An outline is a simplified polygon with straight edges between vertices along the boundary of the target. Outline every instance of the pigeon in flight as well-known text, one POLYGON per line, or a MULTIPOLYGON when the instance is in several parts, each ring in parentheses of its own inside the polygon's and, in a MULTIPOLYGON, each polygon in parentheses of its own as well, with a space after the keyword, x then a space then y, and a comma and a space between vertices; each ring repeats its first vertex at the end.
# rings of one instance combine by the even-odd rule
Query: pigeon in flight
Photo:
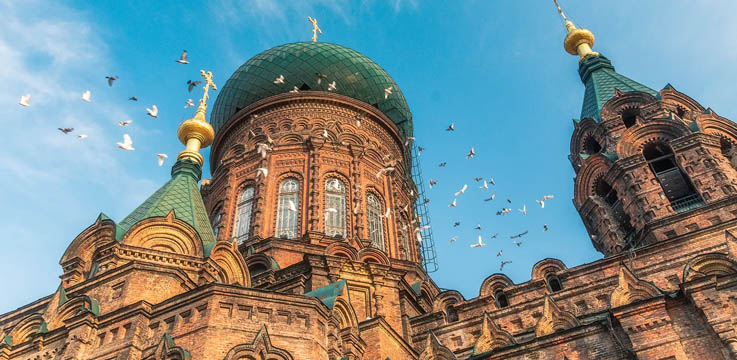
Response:
POLYGON ((318 72, 317 74, 316 72, 317 80, 317 85, 320 85, 322 80, 327 78, 327 75, 323 74, 318 72))
POLYGON ((474 177, 474 181, 478 182, 484 179, 482 178, 484 177, 474 177))
POLYGON ((127 99, 130 101, 138 101, 138 98, 136 96, 132 96, 127 99))
POLYGON ((272 149, 268 144, 262 143, 258 143, 256 146, 256 150, 258 154, 260 154, 262 158, 266 158, 267 152, 268 151, 272 151, 272 149))
POLYGON ((474 248, 486 246, 486 244, 481 240, 483 240, 481 235, 479 235, 478 238, 478 242, 469 246, 472 248, 474 248))
POLYGON ((477 230, 481 230, 482 228, 480 224, 476 224, 478 225, 474 228, 477 230))
POLYGON ((452 237, 449 242, 450 243, 454 243, 457 239, 457 237, 452 237))
POLYGON ((77 138, 81 140, 86 138, 89 136, 86 134, 80 134, 76 136, 78 137, 77 138))
POLYGON ((292 90, 288 91, 291 93, 297 93, 299 92, 299 88, 296 87, 298 86, 294 86, 292 90))
POLYGON ((384 94, 386 100, 391 93, 392 95, 392 92, 393 86, 391 86, 389 87, 385 89, 384 90, 384 94))
POLYGON ((516 235, 514 235, 510 237, 511 239, 520 238, 525 235, 528 234, 528 231, 525 231, 516 235))
POLYGON ((540 200, 536 200, 537 203, 540 204, 541 208, 544 208, 545 206, 545 201, 553 198, 555 196, 551 195, 546 195, 540 200))
POLYGON ((469 150, 471 151, 466 155, 466 159, 470 159, 474 157, 475 155, 475 151, 473 147, 469 150))
POLYGON ((188 88, 188 92, 191 92, 194 87, 198 86, 202 82, 199 80, 196 81, 190 80, 187 81, 188 88))
POLYGON ((482 189, 488 189, 488 184, 485 179, 483 182, 483 185, 479 187, 482 189))
POLYGON ((520 247, 522 243, 521 241, 513 241, 514 244, 518 247, 520 247))
POLYGON ((180 59, 176 60, 177 63, 184 64, 189 64, 189 62, 187 60, 188 52, 185 50, 183 50, 181 54, 180 59))
POLYGON ((129 135, 124 133, 123 138, 123 142, 118 142, 117 144, 118 148, 123 149, 121 150, 131 151, 135 150, 132 146, 132 141, 129 135))
POLYGON ((547 225, 545 223, 543 226, 543 231, 548 231, 549 229, 547 225))
POLYGON ((119 122, 118 121, 118 125, 122 127, 124 127, 130 125, 132 122, 132 120, 127 120, 119 122))
POLYGON ((73 128, 58 128, 62 133, 67 134, 73 131, 75 129, 73 128))
POLYGON ((30 100, 31 96, 32 95, 29 94, 21 96, 21 98, 19 102, 19 105, 26 107, 30 106, 30 100))
POLYGON ((292 212, 296 212, 298 211, 295 204, 293 200, 289 199, 291 200, 288 200, 288 210, 292 212))
POLYGON ((496 255, 496 257, 501 257, 503 254, 503 250, 500 250, 496 255))
POLYGON ((192 99, 188 99, 185 103, 185 104, 184 108, 187 109, 185 108, 193 107, 194 105, 194 103, 192 99))
POLYGON ((495 233, 495 234, 491 236, 491 240, 492 239, 498 238, 496 237, 500 234, 499 233, 495 233))
POLYGON ((493 178, 491 178, 488 180, 489 184, 494 185, 495 185, 495 182, 493 178))
POLYGON ((525 206, 524 204, 522 209, 518 209, 518 211, 519 211, 524 215, 526 215, 527 214, 526 205, 525 206))
POLYGON ((457 192, 454 194, 456 197, 462 194, 466 191, 468 187, 467 184, 464 184, 462 188, 457 192))
POLYGON ((460 226, 461 223, 459 222, 454 222, 453 227, 457 227, 460 226))
POLYGON ((156 155, 158 158, 158 166, 162 166, 164 162, 164 158, 165 159, 169 157, 165 154, 161 153, 157 153, 156 155))
POLYGON ((511 261, 502 261, 500 267, 500 271, 503 271, 503 267, 507 264, 511 264, 513 262, 511 261))
POLYGON ((149 109, 148 107, 146 110, 148 115, 152 117, 157 118, 158 116, 158 109, 156 105, 152 105, 152 108, 149 109))
POLYGON ((387 218, 389 218, 391 214, 391 208, 387 208, 386 212, 382 215, 382 217, 387 218))
POLYGON ((488 201, 486 202, 494 200, 496 195, 496 192, 493 192, 491 196, 492 197, 490 197, 486 199, 484 199, 484 201, 488 201))
POLYGON ((429 186, 431 190, 433 186, 437 184, 437 181, 435 180, 430 179, 429 182, 429 186))
POLYGON ((263 177, 267 177, 268 175, 268 169, 264 168, 257 168, 257 178, 259 175, 263 175, 263 177))
POLYGON ((338 213, 338 210, 335 208, 334 208, 330 207, 332 208, 328 208, 324 211, 327 213, 338 213))
POLYGON ((279 75, 274 81, 273 83, 276 84, 284 84, 284 79, 285 79, 284 75, 279 75))
MULTIPOLYGON (((328 86, 328 91, 333 91, 337 90, 336 83, 334 80, 333 82, 329 83, 328 86)), ((358 123, 358 126, 360 126, 360 120, 358 123)))
POLYGON ((81 100, 85 101, 86 102, 90 102, 91 100, 91 93, 89 89, 82 94, 81 100))
POLYGON ((106 76, 105 78, 107 79, 109 87, 112 87, 115 80, 118 80, 119 77, 117 76, 106 76))
POLYGON ((454 123, 452 123, 448 126, 449 127, 444 130, 448 131, 452 131, 456 130, 454 128, 454 123))
POLYGON ((456 207, 457 205, 457 199, 454 199, 451 204, 448 205, 448 207, 456 207))
POLYGON ((443 162, 439 164, 439 167, 444 167, 448 164, 445 162, 443 162))
POLYGON ((382 169, 381 169, 376 173, 376 177, 379 178, 386 173, 390 172, 395 170, 395 168, 390 166, 391 167, 386 167, 382 169))

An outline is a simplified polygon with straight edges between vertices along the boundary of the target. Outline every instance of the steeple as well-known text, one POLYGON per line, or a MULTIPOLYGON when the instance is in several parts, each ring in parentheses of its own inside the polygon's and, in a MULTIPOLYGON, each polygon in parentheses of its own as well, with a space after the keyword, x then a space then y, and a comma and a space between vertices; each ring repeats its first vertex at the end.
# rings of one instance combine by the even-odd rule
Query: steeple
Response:
POLYGON ((178 129, 178 138, 187 147, 179 153, 171 172, 172 178, 122 221, 120 222, 116 236, 117 240, 122 239, 126 232, 137 223, 143 220, 154 217, 164 217, 173 212, 176 218, 185 222, 194 228, 198 233, 207 254, 216 241, 209 218, 197 185, 201 177, 204 160, 199 150, 210 145, 214 138, 214 132, 212 127, 206 120, 205 116, 207 107, 208 91, 210 87, 217 91, 216 85, 212 81, 212 73, 201 70, 201 75, 205 78, 204 93, 194 117, 183 122, 178 129))
POLYGON ((599 122, 603 105, 619 91, 623 93, 633 91, 644 92, 654 96, 658 95, 657 91, 617 73, 608 58, 592 50, 595 38, 592 32, 586 29, 578 28, 566 17, 557 0, 553 0, 565 23, 567 34, 564 40, 564 48, 570 55, 579 55, 579 76, 586 87, 582 107, 581 118, 591 118, 599 122))

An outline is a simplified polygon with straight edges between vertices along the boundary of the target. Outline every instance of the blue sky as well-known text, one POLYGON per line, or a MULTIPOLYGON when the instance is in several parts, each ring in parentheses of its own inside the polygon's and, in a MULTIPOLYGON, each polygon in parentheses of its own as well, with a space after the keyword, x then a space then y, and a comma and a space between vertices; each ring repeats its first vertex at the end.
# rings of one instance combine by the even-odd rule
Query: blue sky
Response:
MULTIPOLYGON (((513 261, 503 271, 516 283, 528 281, 533 264, 545 257, 559 258, 570 267, 599 259, 571 202, 574 173, 567 159, 573 117, 579 116, 583 89, 577 74, 577 59, 563 51, 564 26, 551 1, 464 1, 386 1, 277 0, 185 2, 57 2, 0 0, 0 103, 4 145, 0 149, 0 274, 0 312, 8 311, 55 291, 62 268, 57 264, 67 245, 103 211, 118 222, 168 179, 170 162, 159 168, 154 153, 168 153, 172 159, 183 148, 176 138, 176 126, 194 112, 183 107, 188 95, 185 80, 197 78, 200 68, 210 70, 220 86, 240 64, 263 50, 287 42, 310 40, 309 15, 317 18, 324 33, 320 40, 341 44, 366 54, 389 72, 402 89, 413 113, 417 144, 427 148, 420 158, 425 178, 440 181, 429 193, 431 218, 441 269, 432 276, 440 287, 459 289, 466 298, 476 297, 482 280, 500 269, 496 251, 504 250, 503 259, 513 261), (125 131, 131 134, 136 152, 122 152, 114 146, 125 131), (480 190, 472 177, 494 177, 497 183, 493 190, 480 190), (71 127, 90 136, 83 140, 59 132, 56 127, 71 127), (446 207, 462 184, 469 184, 467 193, 458 198, 458 208, 446 207), (514 213, 500 218, 493 214, 512 198, 514 213), (556 195, 542 211, 533 201, 548 193, 556 195), (509 236, 529 229, 521 247, 514 246, 509 236), (190 66, 174 63, 182 49, 190 51, 190 66), (468 248, 480 233, 490 245, 480 249, 468 248), (159 119, 148 118, 144 109, 155 103, 160 109, 159 119), (32 93, 31 106, 23 109, 16 102, 26 93, 32 93), (466 161, 463 155, 474 145, 478 157, 466 161), (109 89, 104 76, 117 75, 121 78, 109 89), (90 104, 78 99, 88 89, 93 93, 90 104), (530 211, 526 217, 515 210, 525 203, 530 211), (127 129, 117 127, 117 121, 134 120, 127 129), (497 191, 497 201, 484 203, 491 191, 497 191), (453 134, 443 131, 453 121, 457 128, 453 134), (446 169, 436 167, 441 162, 448 162, 446 169), (126 101, 135 94, 140 102, 126 101), (448 245, 454 235, 460 240, 448 245), (543 234, 543 223, 551 228, 543 234), (472 228, 481 223, 482 232, 472 228)), ((619 72, 659 91, 667 82, 729 119, 737 119, 737 25, 735 1, 561 1, 572 21, 596 33, 595 50, 609 57, 619 72)))

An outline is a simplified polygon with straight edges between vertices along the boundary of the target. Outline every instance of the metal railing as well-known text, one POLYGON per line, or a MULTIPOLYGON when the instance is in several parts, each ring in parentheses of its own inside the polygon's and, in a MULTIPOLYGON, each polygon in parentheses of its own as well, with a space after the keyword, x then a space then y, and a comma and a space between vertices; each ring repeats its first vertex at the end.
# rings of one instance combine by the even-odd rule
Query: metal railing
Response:
MULTIPOLYGON (((416 186, 417 192, 414 202, 415 215, 419 216, 422 225, 430 225, 430 220, 425 193, 424 182, 419 162, 419 156, 417 147, 413 141, 411 155, 411 176, 416 186)), ((431 273, 437 271, 439 267, 437 260, 437 253, 433 238, 432 227, 421 229, 421 235, 422 241, 419 245, 422 263, 424 268, 427 273, 431 273)))
POLYGON ((693 194, 670 202, 675 213, 681 213, 699 208, 705 205, 704 201, 700 197, 698 194, 693 194))

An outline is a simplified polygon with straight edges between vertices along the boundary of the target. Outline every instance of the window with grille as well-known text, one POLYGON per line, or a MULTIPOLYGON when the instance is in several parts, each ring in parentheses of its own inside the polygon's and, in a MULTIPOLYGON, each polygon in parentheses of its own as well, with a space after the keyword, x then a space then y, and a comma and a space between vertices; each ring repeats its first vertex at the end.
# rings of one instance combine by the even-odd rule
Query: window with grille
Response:
POLYGON ((376 195, 369 193, 367 196, 367 218, 368 222, 369 238, 373 247, 383 250, 385 250, 384 242, 382 205, 379 199, 376 195))
POLYGON ((250 186, 244 188, 239 198, 235 216, 234 229, 234 233, 233 235, 237 240, 239 244, 247 241, 250 236, 251 222, 253 209, 254 191, 254 187, 250 186))
POLYGON ((325 233, 329 236, 338 236, 342 238, 346 238, 346 191, 345 184, 341 181, 332 177, 325 182, 325 233))
POLYGON ((298 180, 294 178, 289 178, 282 181, 279 186, 278 203, 276 226, 276 237, 292 239, 297 237, 298 230, 299 190, 300 185, 298 180))

